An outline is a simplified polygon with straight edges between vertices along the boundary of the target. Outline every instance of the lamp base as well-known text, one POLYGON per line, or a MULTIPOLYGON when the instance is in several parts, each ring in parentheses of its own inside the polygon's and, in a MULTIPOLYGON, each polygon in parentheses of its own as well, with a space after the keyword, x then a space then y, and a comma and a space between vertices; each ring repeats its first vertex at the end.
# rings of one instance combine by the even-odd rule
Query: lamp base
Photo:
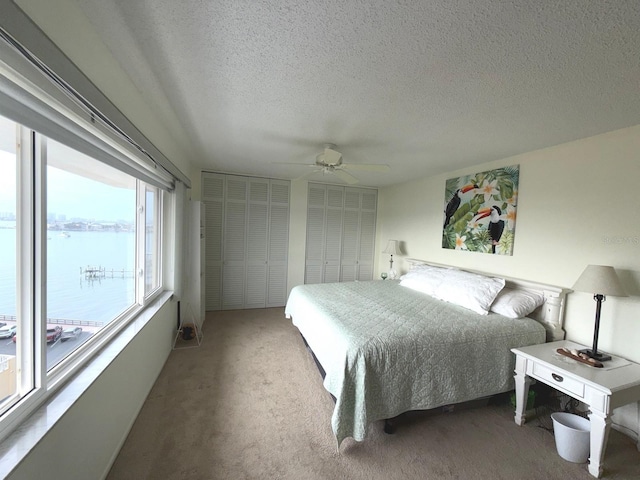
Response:
POLYGON ((605 353, 599 352, 595 352, 594 354, 593 350, 589 349, 580 350, 580 353, 583 353, 592 358, 598 361, 602 362, 606 361, 611 360, 611 356, 605 353))

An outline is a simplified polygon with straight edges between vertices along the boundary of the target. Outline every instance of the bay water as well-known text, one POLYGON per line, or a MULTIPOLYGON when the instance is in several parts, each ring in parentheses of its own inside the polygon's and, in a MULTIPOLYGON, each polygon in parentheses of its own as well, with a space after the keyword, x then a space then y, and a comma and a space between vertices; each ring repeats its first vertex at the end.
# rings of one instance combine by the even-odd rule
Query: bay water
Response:
MULTIPOLYGON (((133 274, 135 266, 135 232, 97 231, 48 231, 46 244, 47 254, 47 318, 81 320, 96 322, 108 322, 132 305, 135 299, 135 280, 133 274), (106 273, 104 277, 88 278, 83 272, 88 268, 104 268, 106 273)), ((16 230, 12 228, 0 228, 0 315, 16 315, 16 261, 15 254, 16 230)))

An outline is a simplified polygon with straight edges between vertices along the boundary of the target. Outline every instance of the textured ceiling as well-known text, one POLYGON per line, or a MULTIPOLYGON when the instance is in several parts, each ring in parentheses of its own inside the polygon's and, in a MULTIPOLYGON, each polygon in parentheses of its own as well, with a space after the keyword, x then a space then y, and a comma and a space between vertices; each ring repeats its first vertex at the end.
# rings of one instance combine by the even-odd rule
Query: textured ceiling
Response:
MULTIPOLYGON (((170 125, 179 122, 200 156, 203 169, 294 179, 310 170, 304 167, 279 165, 275 162, 313 163, 327 141, 335 144, 347 163, 381 163, 391 165, 390 173, 355 172, 363 185, 382 186, 445 172, 640 123, 640 2, 636 0, 540 0, 405 0, 303 0, 297 1, 241 0, 75 0, 160 119, 170 125)), ((340 183, 339 178, 319 175, 308 178, 340 183)))

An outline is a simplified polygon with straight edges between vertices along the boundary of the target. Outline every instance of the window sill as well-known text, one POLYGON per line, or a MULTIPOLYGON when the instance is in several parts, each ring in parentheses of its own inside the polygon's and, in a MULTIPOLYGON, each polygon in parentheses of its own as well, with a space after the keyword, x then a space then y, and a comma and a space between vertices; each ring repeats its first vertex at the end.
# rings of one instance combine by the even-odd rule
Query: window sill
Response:
POLYGON ((62 386, 58 390, 53 396, 47 399, 23 422, 8 436, 0 444, 0 478, 4 478, 12 472, 37 445, 94 382, 111 364, 114 360, 126 347, 172 296, 172 292, 163 292, 158 298, 118 333, 118 335, 62 386))

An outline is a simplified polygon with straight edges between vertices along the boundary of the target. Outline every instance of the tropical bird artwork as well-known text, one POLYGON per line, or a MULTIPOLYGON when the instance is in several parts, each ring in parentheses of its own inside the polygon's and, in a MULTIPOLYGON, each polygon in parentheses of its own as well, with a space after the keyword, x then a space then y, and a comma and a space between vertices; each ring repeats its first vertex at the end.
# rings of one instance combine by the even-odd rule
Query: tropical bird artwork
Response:
POLYGON ((487 228, 491 241, 492 254, 496 254, 496 246, 498 245, 503 233, 505 226, 505 221, 500 218, 502 212, 500 208, 494 205, 490 207, 484 208, 479 210, 476 216, 476 221, 489 216, 489 223, 487 228))
POLYGON ((461 188, 456 190, 455 194, 451 198, 447 204, 445 209, 445 213, 444 228, 449 224, 451 218, 456 212, 461 204, 463 195, 478 188, 478 185, 474 184, 468 184, 461 188))
POLYGON ((501 255, 512 255, 515 230, 519 176, 519 164, 446 180, 445 193, 442 244, 443 248, 501 255))

